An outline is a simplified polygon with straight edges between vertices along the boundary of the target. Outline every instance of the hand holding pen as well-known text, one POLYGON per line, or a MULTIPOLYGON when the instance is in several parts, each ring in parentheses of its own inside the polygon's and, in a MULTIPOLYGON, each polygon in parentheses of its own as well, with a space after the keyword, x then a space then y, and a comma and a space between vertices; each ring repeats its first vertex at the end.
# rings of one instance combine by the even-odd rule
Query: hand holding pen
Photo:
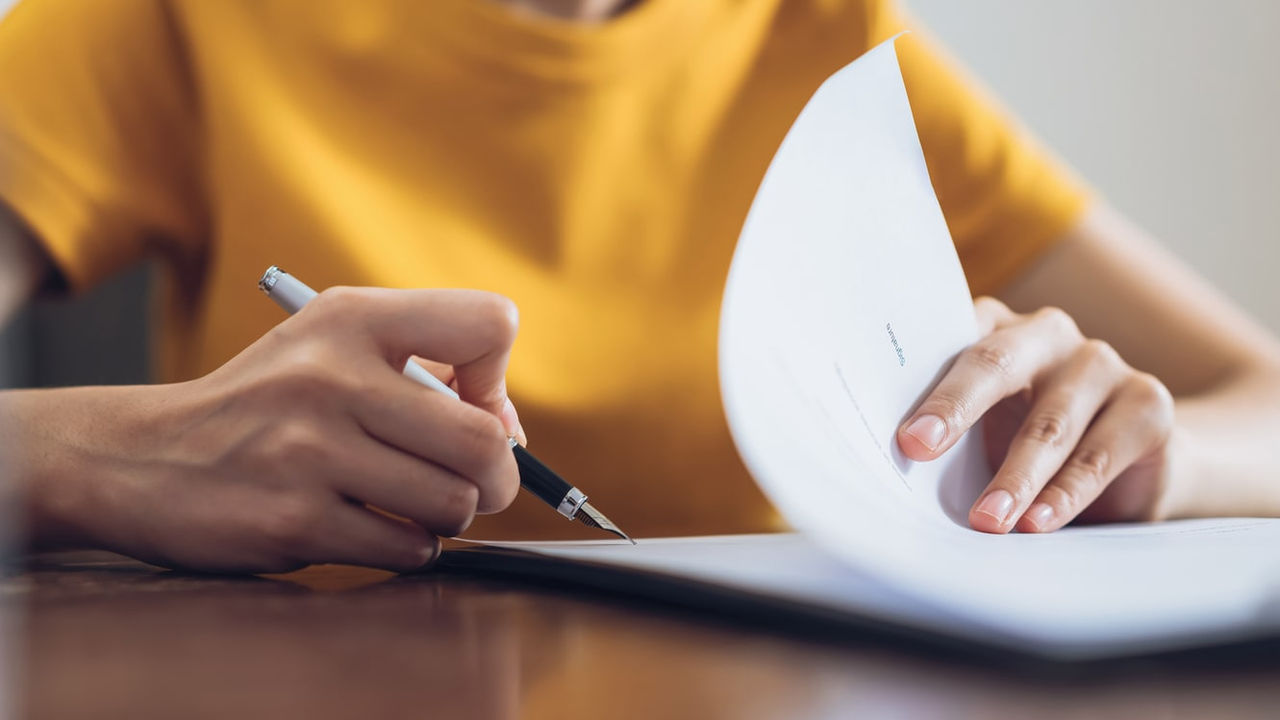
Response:
POLYGON ((516 327, 511 302, 490 293, 449 290, 333 289, 275 327, 221 367, 196 380, 166 385, 92 387, 6 393, 4 410, 26 418, 9 441, 32 451, 21 454, 35 547, 96 547, 115 551, 163 566, 220 572, 282 572, 317 563, 345 563, 404 571, 430 564, 440 551, 438 537, 460 534, 477 514, 503 510, 519 491, 519 471, 500 415, 506 403, 504 374, 516 327), (426 388, 402 375, 399 367, 414 354, 452 365, 463 402, 426 388), (59 446, 57 454, 35 450, 59 446))
MULTIPOLYGON (((411 358, 403 360, 403 375, 442 396, 483 406, 486 399, 507 424, 508 440, 519 469, 520 484, 567 519, 576 520, 590 527, 601 529, 635 544, 631 538, 588 502, 586 494, 563 479, 517 443, 517 437, 522 435, 514 409, 505 393, 505 383, 501 382, 489 391, 487 399, 482 393, 479 404, 474 398, 459 396, 463 388, 465 367, 454 367, 454 375, 460 391, 455 390, 411 358)), ((259 288, 288 313, 297 313, 319 295, 306 284, 275 266, 270 266, 259 281, 259 288)), ((498 298, 495 302, 505 303, 508 319, 514 331, 515 308, 507 301, 498 298)), ((502 356, 504 368, 509 340, 502 356)))

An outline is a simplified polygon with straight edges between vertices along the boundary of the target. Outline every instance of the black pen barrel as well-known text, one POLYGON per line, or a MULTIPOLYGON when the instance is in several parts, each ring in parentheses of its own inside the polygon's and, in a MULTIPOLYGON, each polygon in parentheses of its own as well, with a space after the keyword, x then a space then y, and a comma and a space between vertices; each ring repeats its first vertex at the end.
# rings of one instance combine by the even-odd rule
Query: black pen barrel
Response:
POLYGON ((514 445, 513 450, 518 466, 521 485, 553 508, 558 508, 565 497, 573 487, 520 445, 514 445))

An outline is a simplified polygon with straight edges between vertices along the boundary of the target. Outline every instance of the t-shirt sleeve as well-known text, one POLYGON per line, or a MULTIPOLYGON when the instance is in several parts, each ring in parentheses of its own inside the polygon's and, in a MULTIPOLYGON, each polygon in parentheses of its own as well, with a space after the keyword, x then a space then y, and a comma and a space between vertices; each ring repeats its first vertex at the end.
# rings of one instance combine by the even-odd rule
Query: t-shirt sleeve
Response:
POLYGON ((33 231, 73 289, 81 289, 151 252, 189 254, 199 252, 202 225, 196 172, 199 133, 189 69, 167 6, 160 0, 25 0, 0 22, 0 199, 11 207, 33 231))
POLYGON ((909 29, 896 43, 902 72, 932 182, 974 295, 995 293, 1077 222, 1090 200, 1086 187, 1008 114, 973 79, 966 77, 957 63, 946 57, 929 35, 888 2, 869 4, 879 8, 868 23, 874 44, 909 29))

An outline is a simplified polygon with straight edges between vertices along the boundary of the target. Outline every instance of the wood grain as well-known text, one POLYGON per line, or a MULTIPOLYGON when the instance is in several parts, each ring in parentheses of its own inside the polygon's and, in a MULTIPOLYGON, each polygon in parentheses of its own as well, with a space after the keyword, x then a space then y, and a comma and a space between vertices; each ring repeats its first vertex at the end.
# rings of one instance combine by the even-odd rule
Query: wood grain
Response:
POLYGON ((0 582, 4 606, 24 632, 12 654, 18 660, 19 717, 44 718, 623 718, 1240 717, 1265 716, 1277 707, 1279 659, 1269 656, 1172 664, 1155 661, 1103 672, 1030 674, 876 642, 795 637, 689 613, 489 579, 437 573, 409 576, 327 565, 276 577, 218 577, 173 573, 99 553, 38 557, 0 582))

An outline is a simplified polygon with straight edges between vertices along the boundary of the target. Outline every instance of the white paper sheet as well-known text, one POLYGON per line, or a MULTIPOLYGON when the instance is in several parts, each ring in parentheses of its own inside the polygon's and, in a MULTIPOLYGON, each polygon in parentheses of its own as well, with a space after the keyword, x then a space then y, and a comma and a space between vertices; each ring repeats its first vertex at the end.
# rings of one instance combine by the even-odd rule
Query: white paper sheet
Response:
POLYGON ((801 113, 777 154, 751 208, 735 255, 721 315, 721 381, 727 416, 740 452, 758 483, 794 526, 840 558, 904 588, 965 608, 971 616, 1033 627, 1048 623, 1105 636, 1136 624, 1169 631, 1234 606, 1237 617, 1266 600, 1280 574, 1270 551, 1280 534, 1278 521, 1210 524, 1189 535, 1176 525, 1069 529, 1055 534, 992 536, 971 531, 965 521, 968 506, 990 478, 975 431, 939 461, 913 464, 899 453, 893 435, 954 355, 977 338, 970 295, 925 167, 892 42, 879 46, 829 79, 801 113))
MULTIPOLYGON (((1151 587, 1126 582, 1118 587, 1090 586, 1097 578, 1073 577, 1069 567, 1063 574, 1070 597, 1053 597, 1054 587, 1042 593, 994 595, 977 610, 951 595, 912 584, 900 584, 824 548, 801 533, 640 539, 636 546, 609 540, 585 542, 497 542, 485 544, 519 549, 563 559, 656 573, 796 603, 799 611, 816 608, 896 623, 953 637, 1055 659, 1076 660, 1184 648, 1243 639, 1279 629, 1276 587, 1260 595, 1216 584, 1212 576, 1176 604, 1162 603, 1156 594, 1170 590, 1168 585, 1151 587), (1018 609, 1027 602, 1044 602, 1046 612, 1030 615, 1018 609)), ((1163 526, 1120 530, 1112 539, 1157 532, 1175 539, 1168 543, 1144 543, 1109 562, 1122 569, 1148 564, 1156 554, 1184 557, 1186 574, 1179 582, 1199 585, 1196 574, 1224 554, 1249 553, 1257 570, 1265 575, 1271 563, 1257 551, 1258 544, 1280 541, 1275 523, 1250 519, 1180 521, 1163 526), (1202 542, 1204 535, 1234 538, 1224 542, 1202 542)), ((1038 562, 1051 566, 1061 555, 1052 548, 1038 562)), ((1031 573, 1009 572, 1015 589, 1031 573)), ((1228 574, 1241 575, 1241 565, 1228 574)))
POLYGON ((1047 535, 986 535, 968 529, 967 507, 990 478, 975 431, 940 460, 919 465, 903 458, 894 441, 896 429, 958 352, 977 338, 968 288, 928 177, 891 40, 832 76, 812 98, 784 140, 760 188, 736 249, 722 310, 719 368, 726 413, 737 447, 758 484, 805 539, 643 541, 640 546, 534 546, 541 551, 668 572, 837 607, 897 617, 964 636, 1032 643, 1031 652, 1076 656, 1161 647, 1277 627, 1280 520, 1235 520, 1069 529, 1047 535))

